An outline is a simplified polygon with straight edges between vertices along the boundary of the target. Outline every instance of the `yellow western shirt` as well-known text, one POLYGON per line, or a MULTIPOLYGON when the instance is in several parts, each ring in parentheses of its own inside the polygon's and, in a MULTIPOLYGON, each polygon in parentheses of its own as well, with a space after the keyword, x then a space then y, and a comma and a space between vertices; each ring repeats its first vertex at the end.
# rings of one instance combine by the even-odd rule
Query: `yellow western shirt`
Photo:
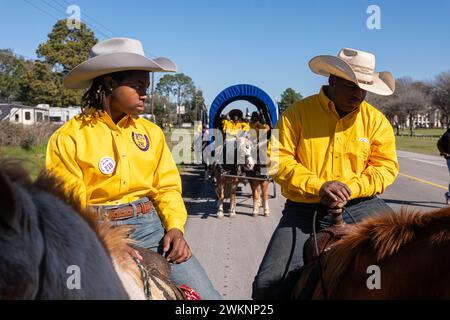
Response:
POLYGON ((133 116, 125 116, 116 125, 107 113, 90 109, 69 121, 55 132, 49 140, 46 156, 46 169, 53 172, 67 183, 67 191, 74 190, 78 193, 83 206, 94 205, 115 205, 127 203, 146 196, 153 202, 167 230, 177 228, 184 232, 184 226, 187 218, 187 214, 181 194, 181 180, 178 170, 167 145, 162 131, 159 127, 148 120, 133 116))
POLYGON ((334 180, 341 181, 349 187, 352 193, 351 198, 367 197, 382 193, 396 178, 399 168, 397 160, 394 133, 391 125, 382 113, 365 101, 360 105, 358 109, 340 119, 333 103, 324 93, 322 88, 320 93, 306 98, 290 106, 283 114, 277 124, 278 134, 273 132, 269 150, 271 177, 281 185, 282 194, 287 198, 295 202, 316 203, 320 202, 319 191, 324 182, 334 180))
POLYGON ((227 134, 236 135, 242 131, 249 131, 250 129, 250 127, 248 123, 243 121, 239 121, 235 123, 231 120, 225 120, 223 127, 223 132, 227 134))

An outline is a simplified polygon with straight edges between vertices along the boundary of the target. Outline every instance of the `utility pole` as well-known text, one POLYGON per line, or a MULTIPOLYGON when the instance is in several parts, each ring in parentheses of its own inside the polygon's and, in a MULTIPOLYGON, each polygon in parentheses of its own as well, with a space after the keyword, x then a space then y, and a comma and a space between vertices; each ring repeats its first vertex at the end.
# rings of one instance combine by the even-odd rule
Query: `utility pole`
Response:
POLYGON ((151 111, 153 119, 156 123, 156 120, 154 114, 154 101, 155 87, 154 72, 151 73, 152 77, 152 81, 151 79, 152 84, 151 97, 151 111))

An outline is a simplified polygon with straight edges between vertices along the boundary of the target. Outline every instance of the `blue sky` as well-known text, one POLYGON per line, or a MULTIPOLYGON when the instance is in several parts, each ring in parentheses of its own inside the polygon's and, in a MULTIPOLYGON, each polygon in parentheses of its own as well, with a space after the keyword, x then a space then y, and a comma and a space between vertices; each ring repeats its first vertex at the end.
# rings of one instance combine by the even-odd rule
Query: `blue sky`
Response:
POLYGON ((115 36, 131 37, 141 40, 149 57, 168 56, 177 63, 179 71, 188 74, 203 91, 208 105, 221 90, 233 84, 246 83, 258 86, 267 92, 273 99, 278 100, 283 90, 290 86, 305 96, 316 93, 326 79, 310 72, 307 63, 314 56, 320 54, 335 54, 343 47, 351 47, 376 53, 378 70, 391 70, 396 77, 408 75, 420 80, 432 80, 436 74, 450 69, 450 0, 411 1, 351 0, 344 1, 232 0, 158 0, 97 1, 77 0, 0 0, 0 48, 11 48, 18 54, 34 58, 37 46, 45 40, 57 18, 65 18, 69 16, 62 10, 70 4, 78 5, 81 10, 81 18, 91 26, 100 40, 115 36), (381 30, 369 30, 365 24, 369 15, 366 11, 371 4, 381 7, 381 30))

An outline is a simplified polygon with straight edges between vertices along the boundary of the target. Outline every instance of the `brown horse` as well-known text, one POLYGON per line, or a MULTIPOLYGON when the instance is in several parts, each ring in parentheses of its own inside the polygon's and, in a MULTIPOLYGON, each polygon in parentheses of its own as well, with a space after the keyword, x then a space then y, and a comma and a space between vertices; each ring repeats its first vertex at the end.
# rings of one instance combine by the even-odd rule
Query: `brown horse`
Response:
MULTIPOLYGON (((450 208, 446 207, 439 210, 423 213, 404 208, 396 213, 383 214, 368 218, 356 225, 349 226, 346 235, 327 249, 323 256, 323 282, 316 282, 311 291, 314 299, 450 299, 450 208), (325 298, 322 288, 327 293, 325 298)), ((293 291, 293 298, 300 298, 302 292, 307 286, 309 276, 317 263, 313 261, 303 267, 303 271, 293 291)))
POLYGON ((139 249, 144 258, 143 262, 136 263, 128 253, 129 247, 133 242, 128 239, 130 227, 121 227, 113 228, 107 223, 98 224, 88 212, 82 210, 74 191, 68 195, 64 192, 64 183, 53 176, 44 172, 33 182, 17 161, 0 161, 0 299, 163 299, 184 299, 183 294, 168 280, 170 269, 165 260, 157 254, 143 249, 139 249))

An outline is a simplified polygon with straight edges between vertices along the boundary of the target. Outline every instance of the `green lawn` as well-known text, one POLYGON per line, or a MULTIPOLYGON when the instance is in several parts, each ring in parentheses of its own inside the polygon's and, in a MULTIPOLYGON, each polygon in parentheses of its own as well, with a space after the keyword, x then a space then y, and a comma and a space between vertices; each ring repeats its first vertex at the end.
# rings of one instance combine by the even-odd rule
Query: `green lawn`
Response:
POLYGON ((415 138, 397 136, 396 139, 397 149, 400 150, 426 154, 439 156, 439 152, 436 145, 438 139, 434 138, 433 139, 415 138))
MULTIPOLYGON (((414 129, 414 131, 413 131, 415 135, 428 135, 439 136, 443 134, 443 133, 447 130, 442 128, 440 129, 414 129)), ((407 130, 402 130, 401 129, 400 134, 406 135, 409 135, 409 130, 405 129, 407 130)))
MULTIPOLYGON (((17 159, 24 160, 24 164, 26 168, 30 173, 33 178, 35 178, 44 166, 46 145, 35 147, 28 151, 20 147, 0 147, 0 157, 8 159, 17 159)), ((414 152, 439 156, 439 153, 436 147, 437 138, 413 138, 402 136, 396 138, 397 149, 400 150, 414 152)), ((170 133, 165 132, 167 141, 170 147, 173 147, 177 142, 170 142, 170 133)), ((184 169, 182 165, 178 165, 181 172, 184 169)), ((417 133, 422 134, 420 130, 425 130, 420 128, 417 133)), ((442 129, 438 132, 443 133, 442 129)), ((436 129, 427 129, 430 130, 438 130, 436 129)))
POLYGON ((31 175, 33 179, 36 178, 40 171, 43 169, 45 160, 46 145, 41 145, 43 146, 35 147, 28 151, 20 147, 10 147, 8 146, 4 147, 0 147, 0 157, 3 159, 15 159, 22 160, 25 167, 31 175))

